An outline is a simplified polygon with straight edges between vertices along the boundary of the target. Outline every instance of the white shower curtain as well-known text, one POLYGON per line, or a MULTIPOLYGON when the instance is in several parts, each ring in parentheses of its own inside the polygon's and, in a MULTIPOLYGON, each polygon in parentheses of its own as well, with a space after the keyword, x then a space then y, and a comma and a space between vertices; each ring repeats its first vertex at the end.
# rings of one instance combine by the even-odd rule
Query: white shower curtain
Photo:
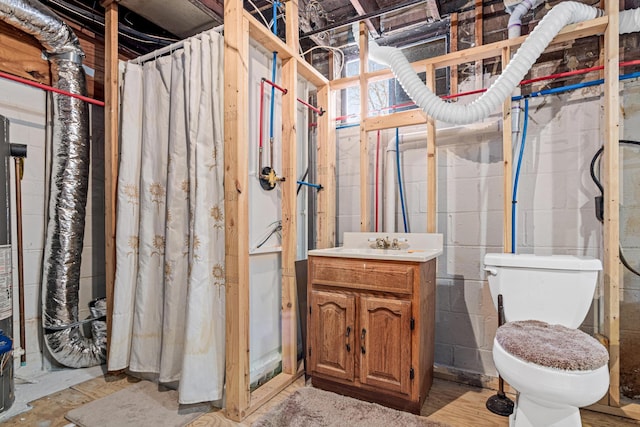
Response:
POLYGON ((225 368, 225 312, 223 150, 223 43, 221 34, 211 31, 185 41, 184 48, 142 65, 127 63, 123 81, 121 120, 121 147, 119 172, 116 244, 116 271, 112 328, 108 364, 108 370, 128 369, 133 372, 156 374, 160 383, 179 381, 179 402, 185 404, 222 399, 225 368))

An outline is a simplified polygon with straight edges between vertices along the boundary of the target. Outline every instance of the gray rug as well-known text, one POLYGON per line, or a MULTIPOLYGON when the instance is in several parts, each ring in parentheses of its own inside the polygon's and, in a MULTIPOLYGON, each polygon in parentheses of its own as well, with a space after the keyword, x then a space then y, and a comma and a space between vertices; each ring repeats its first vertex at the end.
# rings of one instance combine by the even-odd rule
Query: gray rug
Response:
POLYGON ((310 387, 305 387, 298 390, 255 422, 251 427, 389 427, 393 426, 414 427, 447 427, 447 424, 437 422, 405 412, 395 410, 376 404, 363 401, 310 387))
POLYGON ((95 400, 68 412, 65 417, 70 421, 81 427, 122 427, 126 426, 147 427, 183 427, 211 409, 210 404, 184 405, 178 405, 178 391, 168 389, 148 381, 142 381, 102 398, 95 400))

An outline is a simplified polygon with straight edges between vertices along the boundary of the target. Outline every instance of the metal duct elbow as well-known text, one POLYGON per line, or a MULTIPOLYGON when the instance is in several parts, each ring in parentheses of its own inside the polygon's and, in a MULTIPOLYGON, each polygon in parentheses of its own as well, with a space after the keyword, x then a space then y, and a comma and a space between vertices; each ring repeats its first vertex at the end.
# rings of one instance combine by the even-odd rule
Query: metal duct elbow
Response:
MULTIPOLYGON (((51 177, 48 212, 48 223, 45 241, 43 272, 43 308, 42 319, 46 346, 54 359, 62 365, 75 368, 87 367, 104 363, 106 356, 106 347, 103 336, 88 338, 81 332, 78 317, 80 266, 83 244, 89 170, 89 141, 88 106, 79 99, 53 93, 53 131, 51 177)), ((75 34, 61 19, 39 2, 27 0, 0 0, 0 20, 5 22, 35 37, 43 46, 51 63, 52 85, 62 90, 86 96, 85 76, 82 66, 83 51, 75 34)))

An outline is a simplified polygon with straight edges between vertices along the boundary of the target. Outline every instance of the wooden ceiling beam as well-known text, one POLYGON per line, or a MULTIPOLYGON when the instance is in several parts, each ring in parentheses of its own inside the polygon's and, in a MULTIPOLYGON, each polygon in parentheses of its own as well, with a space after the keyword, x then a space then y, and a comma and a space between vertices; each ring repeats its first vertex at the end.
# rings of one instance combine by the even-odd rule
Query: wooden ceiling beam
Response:
POLYGON ((203 7, 212 11, 218 16, 221 22, 223 21, 224 13, 224 9, 223 2, 219 0, 196 0, 195 3, 200 3, 203 7))
MULTIPOLYGON (((360 17, 361 16, 366 15, 379 9, 379 7, 375 0, 350 0, 352 5, 360 17)), ((370 18, 365 20, 365 22, 371 35, 375 38, 379 37, 380 31, 380 17, 370 18)))

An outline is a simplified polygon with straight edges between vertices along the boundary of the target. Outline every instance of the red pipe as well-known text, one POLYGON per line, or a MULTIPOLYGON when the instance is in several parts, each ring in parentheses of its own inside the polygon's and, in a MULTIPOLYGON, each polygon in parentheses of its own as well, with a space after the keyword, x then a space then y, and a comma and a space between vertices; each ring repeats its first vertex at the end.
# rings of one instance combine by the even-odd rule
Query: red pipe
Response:
POLYGON ((381 135, 381 131, 378 129, 377 134, 376 150, 375 159, 375 232, 378 232, 378 228, 379 202, 378 198, 379 190, 379 156, 381 135))
POLYGON ((85 96, 73 93, 59 89, 43 84, 29 80, 6 73, 0 71, 0 77, 34 87, 47 91, 56 93, 79 99, 88 103, 104 107, 105 103, 101 101, 85 96))
MULTIPOLYGON (((549 80, 583 74, 604 69, 604 66, 596 66, 588 68, 543 76, 532 79, 522 80, 518 85, 524 85, 545 80, 549 80)), ((441 96, 442 99, 452 99, 454 98, 482 93, 488 90, 484 88, 482 89, 478 89, 466 92, 441 96)), ((382 108, 378 110, 374 110, 373 112, 377 112, 414 105, 416 104, 410 101, 409 103, 405 103, 382 108)), ((623 61, 619 64, 620 68, 635 65, 640 65, 640 60, 623 61)), ((357 113, 356 114, 348 115, 337 117, 335 121, 340 121, 350 117, 357 117, 357 113)))
POLYGON ((262 78, 262 81, 268 84, 282 92, 283 94, 287 94, 287 89, 283 88, 275 83, 265 78, 262 78))
POLYGON ((317 114, 321 116, 323 115, 325 111, 321 108, 318 108, 306 102, 300 98, 297 98, 297 101, 308 107, 310 109, 317 113, 317 114))
POLYGON ((263 79, 261 80, 260 89, 260 97, 259 120, 259 140, 260 156, 263 145, 263 119, 264 91, 264 84, 265 80, 263 79))

